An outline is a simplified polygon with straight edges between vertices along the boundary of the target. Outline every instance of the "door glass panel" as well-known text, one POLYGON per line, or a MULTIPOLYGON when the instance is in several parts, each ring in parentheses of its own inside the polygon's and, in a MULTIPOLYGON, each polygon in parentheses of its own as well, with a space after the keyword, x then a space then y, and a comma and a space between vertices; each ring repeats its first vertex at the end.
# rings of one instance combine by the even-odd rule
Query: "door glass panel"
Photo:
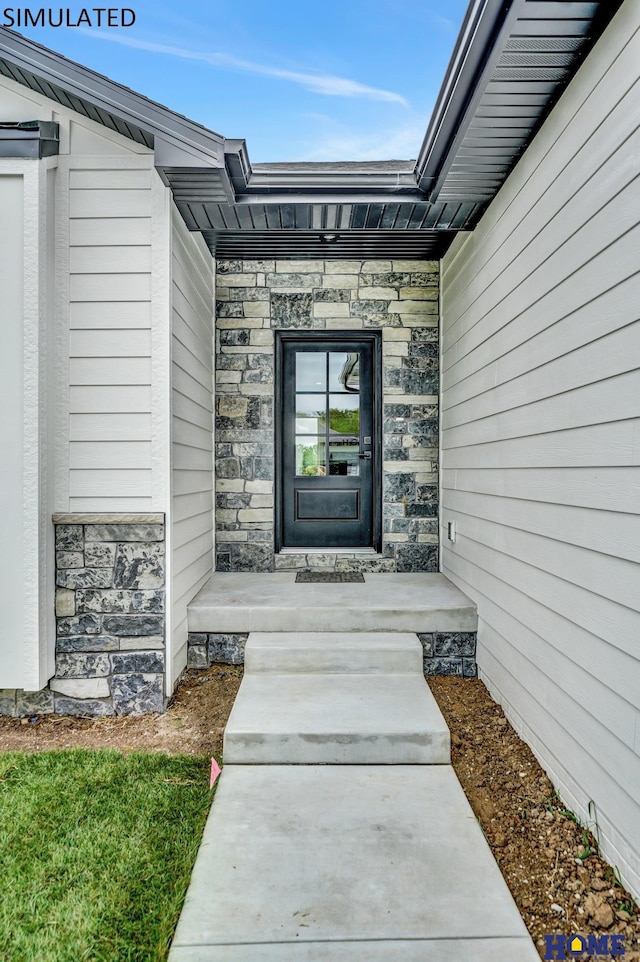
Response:
POLYGON ((296 394, 296 434, 311 434, 316 435, 324 432, 326 420, 326 394, 313 395, 303 394, 296 394))
POLYGON ((359 352, 352 353, 332 352, 329 355, 329 390, 352 393, 357 393, 359 389, 359 352))
POLYGON ((326 362, 327 356, 326 352, 306 352, 298 351, 296 355, 296 391, 326 391, 326 362))
POLYGON ((326 442, 324 437, 296 436, 296 475, 309 477, 326 475, 326 442))
POLYGON ((338 395, 332 393, 329 397, 329 420, 330 436, 335 434, 346 435, 354 435, 357 441, 359 437, 359 419, 360 413, 359 396, 346 394, 338 395))
POLYGON ((360 431, 359 352, 350 353, 342 351, 309 352, 297 351, 296 357, 295 425, 296 476, 321 477, 328 475, 358 476, 360 472, 359 451, 360 431))
POLYGON ((357 438, 351 438, 347 437, 337 441, 333 437, 330 439, 329 452, 329 475, 355 476, 359 476, 359 444, 357 438))
POLYGON ((329 394, 329 435, 340 434, 353 434, 357 440, 360 436, 360 400, 357 395, 339 394, 329 394))
POLYGON ((334 475, 340 475, 359 476, 359 469, 360 413, 360 400, 358 394, 329 394, 329 474, 334 475))

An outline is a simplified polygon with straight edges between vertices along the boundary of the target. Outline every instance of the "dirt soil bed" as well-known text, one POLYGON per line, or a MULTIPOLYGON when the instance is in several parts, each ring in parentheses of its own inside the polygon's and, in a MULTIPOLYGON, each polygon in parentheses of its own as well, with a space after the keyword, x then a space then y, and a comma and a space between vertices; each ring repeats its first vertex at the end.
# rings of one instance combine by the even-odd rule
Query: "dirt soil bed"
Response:
POLYGON ((562 803, 528 746, 520 739, 481 681, 476 679, 434 678, 429 683, 452 734, 452 763, 539 952, 543 956, 545 934, 558 933, 566 935, 625 934, 624 962, 640 962, 640 914, 630 895, 618 884, 614 870, 598 856, 595 836, 580 825, 562 803))
POLYGON ((33 720, 0 718, 0 751, 16 750, 30 752, 75 747, 97 748, 106 747, 124 750, 155 750, 171 754, 220 755, 222 751, 222 737, 225 725, 242 678, 243 667, 215 664, 207 670, 185 672, 166 713, 137 716, 123 716, 85 719, 51 715, 37 716, 33 720))
MULTIPOLYGON (((624 962, 640 962, 640 912, 630 896, 617 881, 615 871, 597 855, 597 840, 567 811, 528 747, 521 741, 481 682, 475 679, 433 678, 429 683, 452 733, 452 763, 541 956, 544 950, 544 934, 621 934, 626 936, 624 962)), ((0 750, 40 751, 66 747, 115 748, 125 751, 142 749, 197 755, 221 754, 224 727, 242 677, 242 667, 215 665, 208 670, 186 672, 165 715, 90 719, 42 716, 30 720, 0 718, 0 750)))

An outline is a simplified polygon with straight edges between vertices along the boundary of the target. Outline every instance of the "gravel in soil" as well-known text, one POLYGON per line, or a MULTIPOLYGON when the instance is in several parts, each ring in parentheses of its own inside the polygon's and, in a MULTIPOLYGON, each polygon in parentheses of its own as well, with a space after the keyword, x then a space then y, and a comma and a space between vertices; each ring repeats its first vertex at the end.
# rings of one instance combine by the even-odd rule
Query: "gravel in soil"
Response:
MULTIPOLYGON (((545 934, 621 934, 626 936, 624 962, 640 962, 640 912, 629 894, 617 881, 615 872, 597 853, 597 839, 567 811, 527 745, 521 741, 480 680, 436 677, 428 681, 452 734, 452 764, 541 956, 545 934)), ((34 720, 0 718, 0 750, 39 751, 73 747, 109 748, 201 755, 221 754, 223 730, 242 678, 243 667, 216 664, 205 671, 186 671, 165 714, 89 719, 38 715, 34 720)))
POLYGON ((618 883, 614 870, 597 853, 597 842, 593 834, 578 823, 574 815, 566 809, 529 747, 520 739, 480 680, 436 677, 428 681, 452 734, 452 764, 542 958, 545 934, 586 935, 620 934, 625 936, 624 962, 640 962, 640 914, 630 894, 618 883))

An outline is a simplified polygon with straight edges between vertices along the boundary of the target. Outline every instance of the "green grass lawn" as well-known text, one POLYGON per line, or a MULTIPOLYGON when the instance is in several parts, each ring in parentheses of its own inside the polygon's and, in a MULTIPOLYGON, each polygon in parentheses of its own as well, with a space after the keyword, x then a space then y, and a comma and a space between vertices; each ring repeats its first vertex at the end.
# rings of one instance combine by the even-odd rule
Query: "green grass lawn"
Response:
POLYGON ((112 750, 70 750, 33 754, 11 753, 0 755, 0 959, 4 962, 148 962, 165 959, 187 886, 210 803, 208 759, 145 753, 122 754, 112 750))

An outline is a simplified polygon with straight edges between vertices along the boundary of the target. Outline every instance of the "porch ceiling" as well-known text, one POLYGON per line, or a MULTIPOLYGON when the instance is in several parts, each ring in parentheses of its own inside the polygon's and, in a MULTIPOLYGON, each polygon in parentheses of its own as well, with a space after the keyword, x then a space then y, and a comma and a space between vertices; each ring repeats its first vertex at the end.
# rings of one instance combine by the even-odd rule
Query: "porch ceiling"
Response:
POLYGON ((355 230, 341 231, 335 241, 325 242, 323 232, 292 229, 264 231, 252 230, 222 231, 208 230, 202 231, 203 236, 210 249, 216 256, 224 258, 263 258, 267 256, 288 259, 385 259, 436 260, 442 256, 455 236, 456 231, 426 230, 355 230))
POLYGON ((156 165, 190 230, 200 230, 213 254, 224 257, 278 256, 296 258, 403 257, 437 259, 445 253, 457 231, 473 229, 534 136, 542 122, 623 0, 471 0, 418 160, 368 163, 286 164, 250 164, 244 140, 229 140, 5 28, 0 28, 0 73, 154 150, 156 165))

